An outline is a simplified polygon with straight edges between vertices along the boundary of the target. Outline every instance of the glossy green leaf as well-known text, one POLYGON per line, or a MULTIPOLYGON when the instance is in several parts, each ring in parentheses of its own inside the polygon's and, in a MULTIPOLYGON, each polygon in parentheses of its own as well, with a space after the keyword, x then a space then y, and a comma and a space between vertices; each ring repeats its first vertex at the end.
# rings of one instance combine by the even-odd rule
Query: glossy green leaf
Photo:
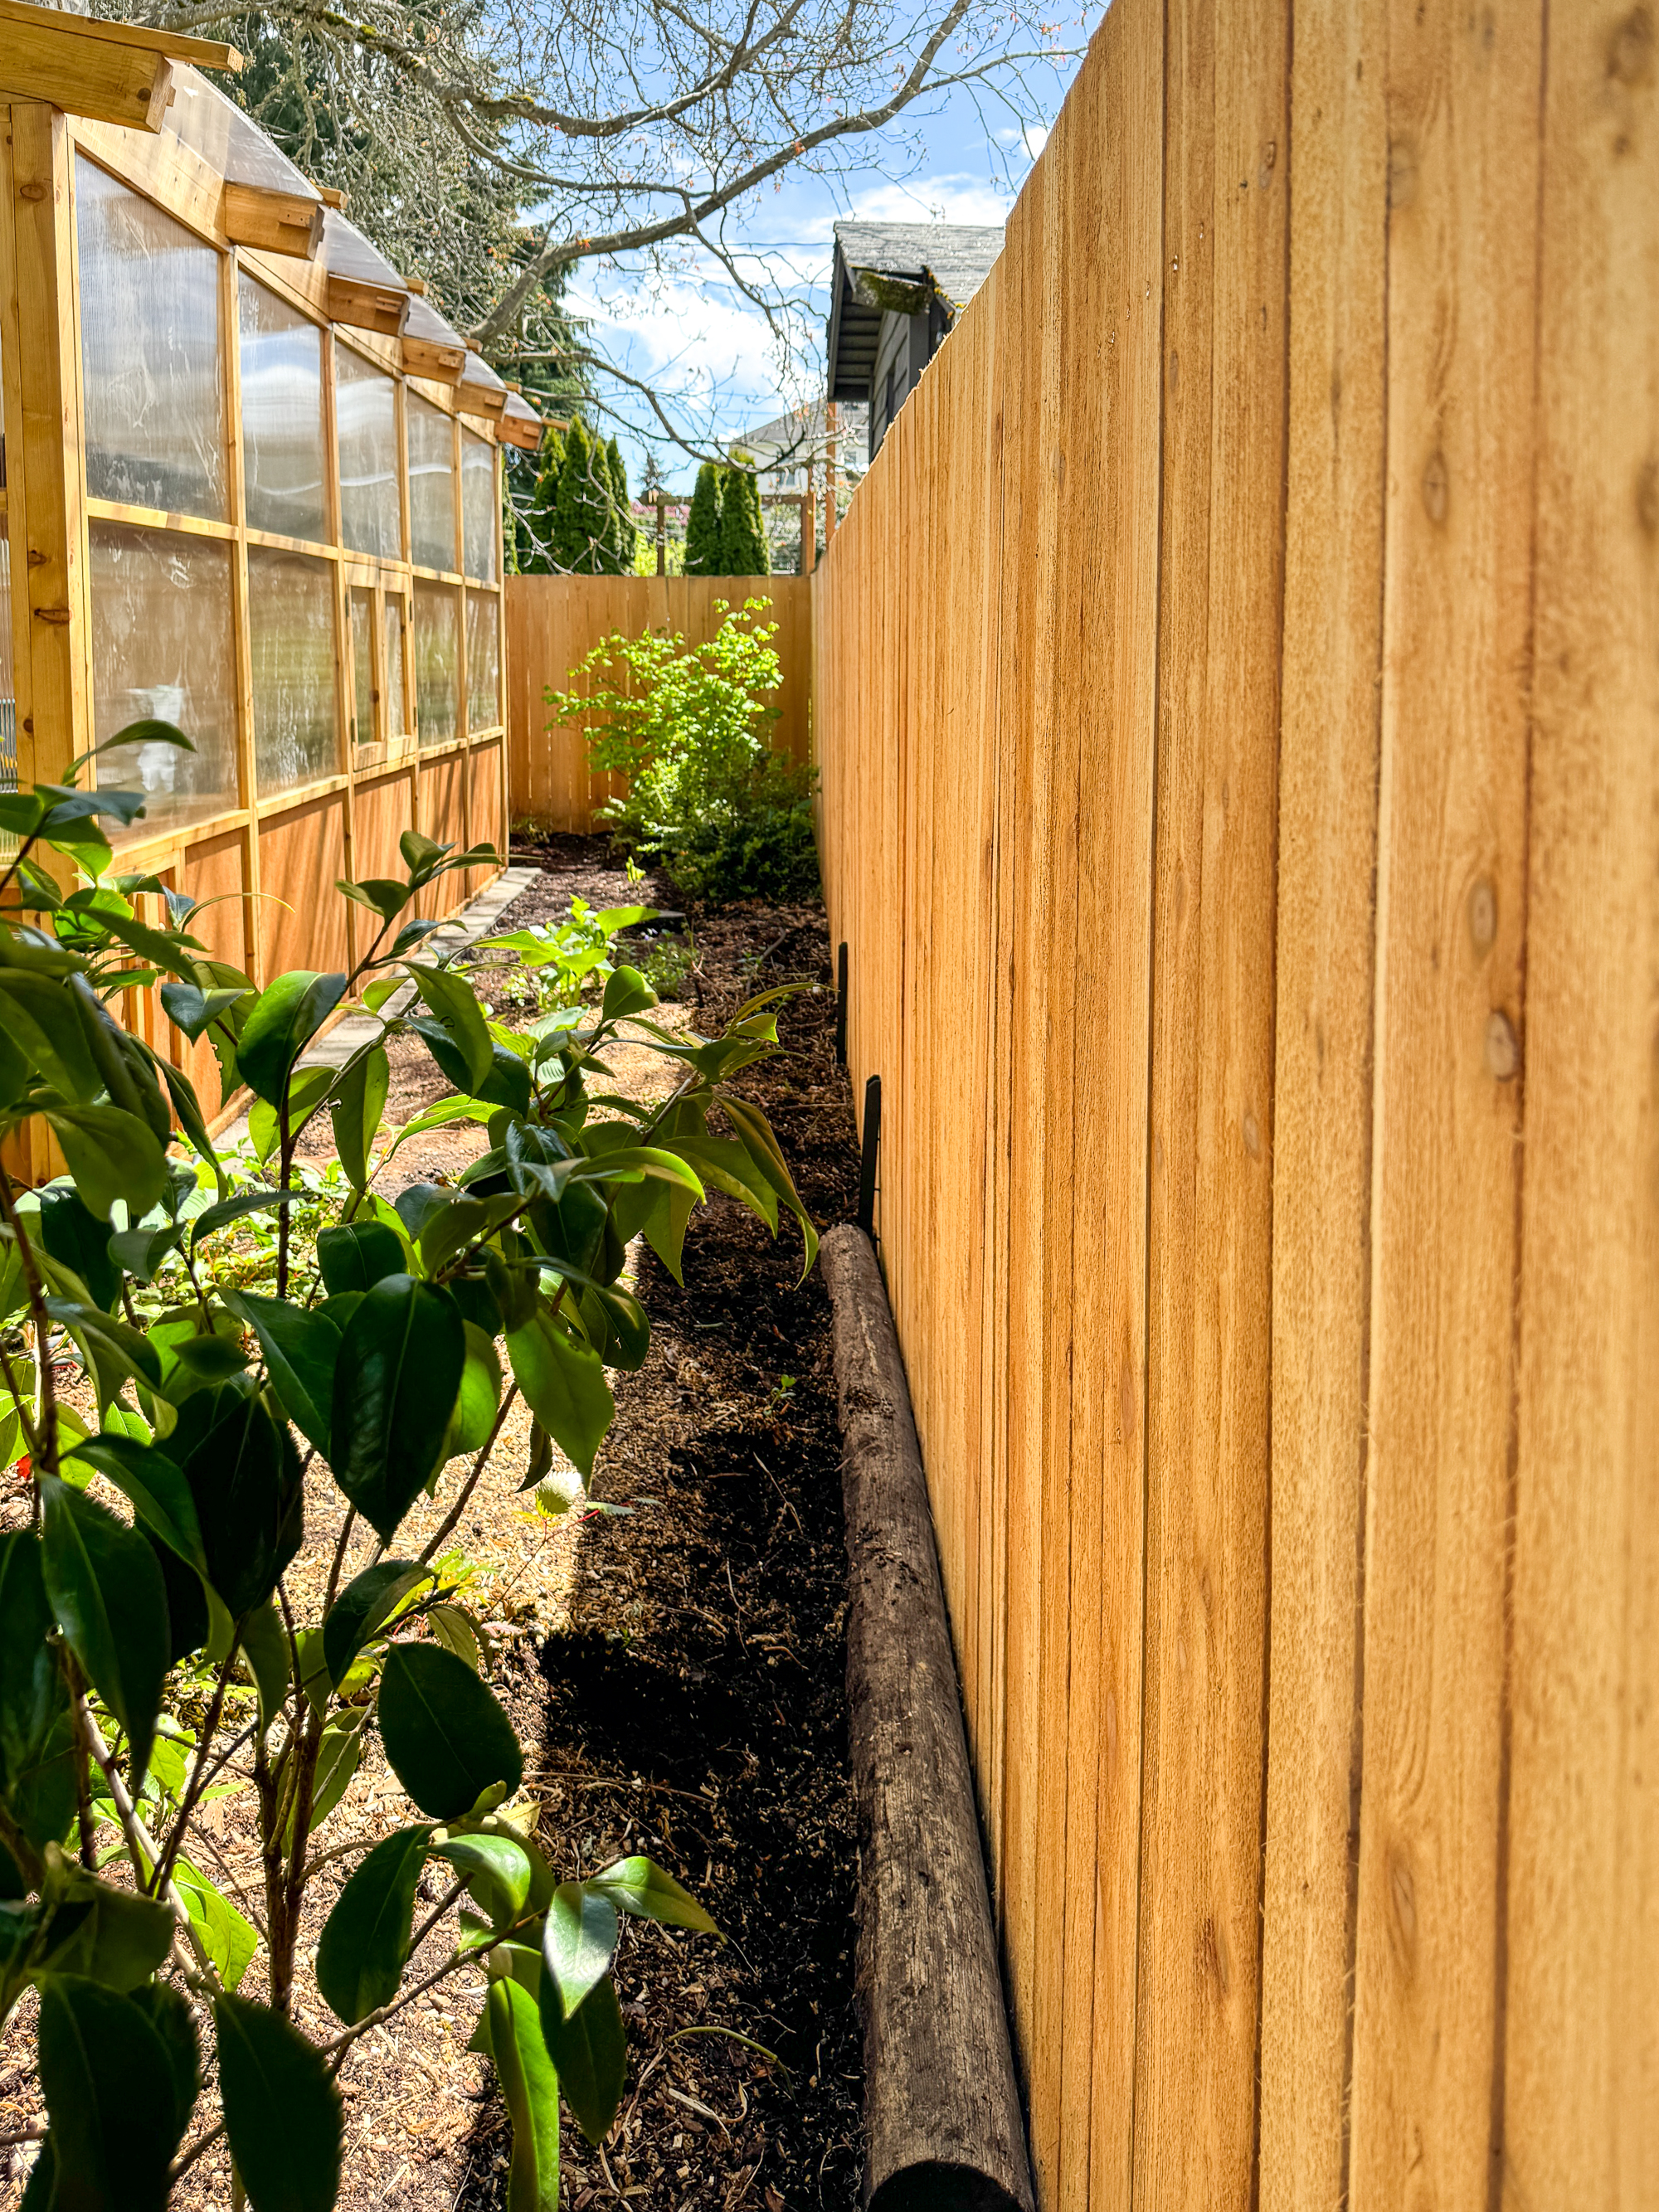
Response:
POLYGON ((177 2138, 181 2138, 189 2122, 201 2085, 199 2038, 189 2003, 180 1990, 153 1983, 131 1991, 131 1996, 159 2035, 167 2054, 174 2091, 173 2124, 177 2138))
POLYGON ((106 1882, 74 1863, 55 1843, 46 1848, 42 1898, 49 1911, 42 1948, 42 1965, 51 1971, 78 1975, 124 1993, 141 1986, 159 1969, 172 1948, 176 1923, 167 1904, 106 1882))
POLYGON ((406 1592, 430 1578, 428 1569, 407 1560, 386 1559, 374 1563, 357 1575, 337 1596, 323 1626, 323 1651, 329 1674, 337 1688, 342 1683, 357 1655, 406 1592))
POLYGON ((722 1092, 719 1103, 743 1142, 757 1170, 771 1186, 781 1203, 795 1216, 803 1233, 805 1253, 801 1280, 811 1269, 818 1249, 817 1233, 797 1193, 787 1164, 766 1116, 757 1107, 722 1092))
POLYGON ((42 1986, 38 2036, 39 2067, 55 2149, 55 2203, 62 2212, 163 2212, 168 2195, 167 2167, 179 2139, 175 2081, 168 2050, 144 2008, 128 1997, 79 1976, 53 1975, 42 1986))
POLYGON ((476 1095, 493 1071, 494 1051, 483 1012, 471 984, 455 972, 411 963, 409 971, 418 994, 462 1056, 465 1080, 459 1086, 476 1095))
POLYGON ((443 1648, 462 1659, 476 1674, 481 1671, 482 1659, 478 1632, 471 1617, 463 1608, 448 1603, 437 1603, 428 1608, 425 1617, 429 1632, 443 1648))
POLYGON ((351 2026, 395 1996, 409 1954, 415 1895, 431 1831, 425 1826, 400 1830, 376 1845, 349 1878, 325 1924, 319 1944, 315 1972, 319 1988, 336 2015, 351 2026))
POLYGON ((622 1858, 586 1880, 585 1888, 608 1899, 620 1911, 696 1931, 718 1934, 715 1923, 700 1904, 678 1881, 644 1855, 622 1858))
POLYGON ((292 1656, 286 1629, 274 1601, 270 1598, 252 1610, 241 1624, 240 1643, 257 1689, 260 1726, 269 1729, 285 1702, 290 1683, 292 1656))
POLYGON ((495 1930, 504 1930, 514 1926, 526 1911, 531 1893, 533 1869, 526 1850, 514 1838, 496 1833, 453 1836, 445 1843, 433 1847, 432 1856, 444 1859, 467 1881, 469 1892, 495 1930))
POLYGON ((342 1332, 334 1317, 318 1310, 306 1310, 287 1300, 228 1290, 222 1293, 226 1307, 258 1339, 274 1392, 284 1412, 312 1444, 325 1452, 329 1445, 334 1374, 342 1332))
MULTIPOLYGON (((10 958, 0 969, 0 1026, 33 1070, 68 1101, 91 1103, 103 1088, 79 1009, 63 980, 15 967, 10 958)), ((13 957, 25 948, 13 939, 13 957)))
POLYGON ((228 1993, 214 2000, 222 2098, 231 2149, 253 2212, 332 2212, 339 2185, 343 2128, 341 2100, 321 2051, 276 2012, 228 1993))
POLYGON ((45 1583, 60 1629, 88 1678, 127 1734, 135 1790, 144 1774, 169 1656, 169 1627, 165 1589, 159 1566, 146 1539, 57 1477, 41 1476, 45 1583))
POLYGON ((274 1106, 280 1105, 289 1073, 304 1049, 338 1005, 346 988, 346 975, 298 970, 279 976, 263 991, 248 1013, 237 1048, 238 1068, 243 1081, 259 1097, 274 1106))
POLYGON ((466 1352, 461 1384, 445 1447, 446 1458, 479 1452, 489 1438, 500 1404, 501 1388, 501 1364, 494 1340, 470 1322, 465 1322, 466 1352))
POLYGON ((172 1879, 207 1954, 224 1988, 236 1990, 259 1945, 258 1931, 236 1907, 191 1861, 181 1856, 175 1860, 172 1879))
POLYGON ((389 1089, 389 1065, 385 1049, 378 1045, 349 1063, 343 1073, 331 1114, 337 1157, 354 1188, 363 1189, 368 1180, 370 1151, 383 1115, 389 1089))
POLYGON ((162 984, 159 994, 163 1008, 173 1023, 192 1042, 198 1042, 213 1022, 228 1013, 231 1008, 254 997, 250 986, 221 986, 204 990, 191 981, 176 981, 162 984))
POLYGON ((514 1791, 522 1778, 522 1757, 511 1725, 499 1703, 464 1661, 433 1643, 397 1643, 387 1654, 380 1698, 380 1726, 388 1759, 411 1800, 434 1820, 452 1820, 470 1813, 485 1791, 498 1784, 514 1791))
POLYGON ((142 1118, 109 1104, 49 1108, 45 1115, 57 1137, 76 1189, 92 1213, 106 1221, 117 1200, 125 1202, 131 1217, 140 1217, 156 1205, 166 1185, 166 1161, 161 1140, 142 1118))
POLYGON ((181 1453, 184 1471, 197 1506, 209 1581, 233 1618, 240 1618, 264 1602, 300 1544, 303 1502, 298 1457, 288 1431, 275 1420, 260 1396, 228 1387, 191 1399, 170 1446, 181 1453))
POLYGON ((325 1289, 331 1295, 368 1291, 385 1278, 403 1274, 408 1264, 404 1248, 396 1231, 383 1222, 371 1220, 335 1224, 322 1230, 318 1239, 318 1256, 325 1289))
POLYGON ((386 1542, 442 1458, 445 1440, 459 1391, 465 1359, 465 1325, 453 1300, 443 1291, 399 1273, 374 1285, 352 1317, 343 1339, 336 1365, 329 1459, 339 1486, 386 1542))
POLYGON ((349 1708, 323 1730, 314 1775, 309 1823, 314 1835, 337 1805, 361 1764, 365 1726, 369 1717, 369 1708, 349 1708))
POLYGON ((625 2034, 614 1983, 607 1973, 573 2015, 566 2016, 553 1976, 544 1971, 540 1982, 538 2005, 541 2030, 565 2100, 588 2142, 597 2144, 610 2129, 619 2105, 626 2075, 625 2034))
POLYGON ((512 2147, 507 2177, 507 2212, 558 2212, 559 2143, 558 2078, 541 2030, 536 2001, 513 1978, 494 1978, 489 1984, 486 2002, 490 2051, 512 2126, 512 2147))
POLYGON ((68 1709, 68 1695, 54 1653, 46 1640, 55 1623, 44 1579, 42 1543, 33 1531, 19 1530, 0 1535, 0 1793, 9 1794, 14 1782, 30 1772, 40 1762, 57 1721, 68 1709))
POLYGON ((527 1325, 509 1334, 506 1340, 514 1376, 532 1412, 586 1480, 590 1476, 597 1450, 614 1417, 614 1401, 599 1356, 544 1308, 539 1308, 527 1325))
POLYGON ((556 1986, 565 2016, 574 2014, 611 1968, 618 1937, 618 1916, 613 1902, 581 1882, 563 1882, 556 1888, 545 1920, 543 1940, 544 1963, 556 1986))
POLYGON ((190 1226, 190 1247, 193 1255, 204 1238, 221 1228, 252 1213, 273 1211, 304 1200, 306 1194, 299 1189, 268 1189, 241 1193, 210 1206, 193 1219, 190 1226))
POLYGON ((199 1572, 206 1572, 206 1559, 193 1496, 181 1468, 167 1453, 121 1433, 107 1431, 77 1441, 72 1456, 96 1469, 124 1492, 133 1504, 137 1522, 199 1572))
POLYGON ((49 1254, 75 1272, 86 1285, 94 1304, 106 1311, 114 1305, 119 1291, 119 1271, 110 1252, 111 1236, 107 1218, 94 1216, 73 1187, 53 1184, 39 1193, 40 1235, 49 1254))
POLYGON ((658 995, 638 969, 626 965, 618 965, 606 981, 601 1011, 604 1020, 613 1020, 638 1013, 658 1003, 658 995))

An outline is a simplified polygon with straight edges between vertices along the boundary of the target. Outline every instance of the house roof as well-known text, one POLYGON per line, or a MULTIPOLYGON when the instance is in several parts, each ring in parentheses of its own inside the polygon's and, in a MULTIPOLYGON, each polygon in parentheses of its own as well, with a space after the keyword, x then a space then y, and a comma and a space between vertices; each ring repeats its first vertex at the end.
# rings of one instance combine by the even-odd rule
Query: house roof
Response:
POLYGON ((867 400, 884 313, 919 313, 937 300, 951 322, 984 281, 1004 244, 1003 227, 940 224, 884 224, 848 221, 836 223, 828 348, 830 396, 838 401, 867 400))
MULTIPOLYGON (((822 454, 829 434, 825 402, 817 399, 806 407, 798 408, 726 441, 726 451, 734 455, 741 453, 768 464, 787 465, 822 454)), ((853 459, 853 448, 864 434, 866 410, 856 402, 842 410, 836 433, 844 449, 843 465, 853 459)))

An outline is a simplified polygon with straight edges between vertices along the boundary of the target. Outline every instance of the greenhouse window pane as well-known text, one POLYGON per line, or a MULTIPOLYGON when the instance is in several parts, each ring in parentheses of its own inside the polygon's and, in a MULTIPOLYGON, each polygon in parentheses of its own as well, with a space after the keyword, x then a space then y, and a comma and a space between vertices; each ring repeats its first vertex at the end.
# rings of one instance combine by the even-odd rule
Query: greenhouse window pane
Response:
POLYGON ((456 514, 452 420, 447 415, 412 392, 406 397, 410 507, 411 559, 415 565, 453 573, 456 562, 455 532, 456 514))
POLYGON ((485 440, 464 428, 462 436, 462 495, 465 574, 491 583, 497 581, 497 550, 501 517, 495 486, 495 448, 485 440))
POLYGON ((467 594, 467 640, 468 715, 469 729, 476 731, 497 726, 502 720, 500 702, 500 639, 497 597, 495 593, 470 591, 467 594))
POLYGON ((76 158, 76 183, 88 492, 94 497, 218 520, 227 517, 227 479, 220 368, 219 257, 155 204, 123 186, 84 157, 76 158))
POLYGON ((336 343, 336 406, 341 486, 342 534, 346 545, 358 551, 394 560, 403 556, 394 381, 348 347, 336 343))
POLYGON ((340 765, 337 711, 333 579, 327 562, 250 546, 248 600, 257 782, 261 797, 339 772, 340 765))
POLYGON ((418 737, 422 747, 443 742, 458 735, 459 714, 459 647, 457 591, 451 586, 416 582, 414 598, 414 635, 418 737))
POLYGON ((354 741, 362 746, 374 744, 377 736, 374 707, 379 688, 375 680, 372 589, 353 586, 349 597, 354 671, 354 741))
POLYGON ((387 737, 406 736, 410 727, 405 696, 404 663, 405 603, 402 598, 387 592, 383 600, 386 684, 384 726, 387 737))
POLYGON ((255 529, 317 542, 327 538, 321 331, 245 272, 239 272, 241 419, 247 525, 255 529))
POLYGON ((175 724, 194 742, 191 753, 160 743, 126 746, 99 756, 95 766, 99 786, 146 791, 147 811, 136 834, 207 817, 238 805, 230 550, 221 542, 94 521, 89 530, 94 732, 100 744, 137 720, 154 717, 175 724))

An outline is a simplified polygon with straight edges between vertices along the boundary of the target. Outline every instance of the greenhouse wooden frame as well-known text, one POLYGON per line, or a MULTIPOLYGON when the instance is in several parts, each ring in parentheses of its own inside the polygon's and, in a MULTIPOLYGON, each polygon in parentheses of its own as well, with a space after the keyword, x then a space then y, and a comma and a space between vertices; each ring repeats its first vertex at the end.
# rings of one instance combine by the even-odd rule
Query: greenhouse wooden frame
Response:
MULTIPOLYGON (((400 873, 398 836, 413 829, 443 843, 506 845, 507 819, 500 445, 534 446, 541 424, 425 303, 407 343, 400 332, 423 288, 397 277, 317 190, 188 65, 240 66, 232 51, 1 1, 8 53, 0 58, 0 342, 5 441, 0 495, 7 586, 0 605, 0 691, 14 691, 16 780, 61 781, 76 757, 139 716, 109 707, 131 663, 153 679, 138 692, 194 699, 185 682, 155 684, 158 647, 143 622, 100 624, 100 563, 206 579, 200 604, 173 607, 185 658, 199 657, 202 623, 220 649, 223 570, 228 568, 228 653, 213 701, 224 731, 200 777, 226 786, 216 799, 179 800, 167 763, 159 804, 117 839, 118 869, 142 869, 205 902, 198 933, 212 951, 262 981, 287 969, 348 966, 367 917, 334 891, 334 880, 400 873), (121 303, 137 301, 143 352, 165 315, 167 272, 187 266, 204 301, 206 268, 194 249, 216 256, 215 392, 198 378, 205 469, 217 488, 191 512, 108 497, 96 478, 99 376, 119 381, 153 445, 175 437, 164 415, 195 333, 155 339, 172 383, 162 389, 118 347, 121 303), (250 315, 275 317, 307 364, 307 331, 317 331, 322 421, 298 418, 323 467, 309 537, 255 526, 242 385, 250 315), (366 552, 345 528, 337 391, 378 372, 391 382, 396 474, 368 488, 397 507, 396 544, 366 552), (126 289, 84 298, 81 197, 88 192, 137 231, 149 224, 169 252, 118 270, 126 289), (278 188, 207 159, 168 115, 183 91, 278 188), (299 774, 261 774, 261 739, 292 711, 319 737, 318 757, 299 774), (423 501, 449 503, 452 541, 418 544, 408 437, 420 421, 423 501), (27 90, 50 81, 53 99, 19 99, 10 40, 40 18, 45 58, 30 46, 27 90), (283 631, 266 578, 303 598, 312 627, 283 631), (105 120, 120 72, 133 125, 105 120), (117 370, 88 364, 82 313, 117 370), (325 227, 338 226, 344 249, 330 262, 325 227)), ((223 1110, 211 1055, 173 1032, 150 993, 131 992, 125 1018, 193 1073, 210 1113, 223 1110)), ((444 880, 457 905, 495 872, 479 869, 444 880)), ((309 369, 276 401, 290 409, 309 369)))

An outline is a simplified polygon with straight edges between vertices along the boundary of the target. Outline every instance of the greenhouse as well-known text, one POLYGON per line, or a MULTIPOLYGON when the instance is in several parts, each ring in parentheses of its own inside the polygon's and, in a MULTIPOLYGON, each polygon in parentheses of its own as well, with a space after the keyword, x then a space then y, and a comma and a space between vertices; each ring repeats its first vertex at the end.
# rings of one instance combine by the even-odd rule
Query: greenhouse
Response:
MULTIPOLYGON (((10 101, 0 258, 0 355, 4 371, 0 710, 7 779, 64 781, 75 757, 148 716, 178 724, 196 748, 118 747, 96 759, 98 781, 146 793, 144 814, 117 838, 120 863, 206 902, 199 933, 216 954, 258 975, 347 964, 354 911, 332 883, 393 872, 400 834, 412 828, 441 842, 501 842, 506 830, 500 446, 536 446, 540 420, 355 227, 195 66, 235 67, 227 47, 5 2, 0 101, 10 101)), ((173 1036, 211 1106, 218 1097, 211 1055, 173 1036)), ((128 1019, 148 1034, 166 1021, 146 994, 133 994, 128 1019)), ((456 877, 452 904, 478 887, 456 877)))

